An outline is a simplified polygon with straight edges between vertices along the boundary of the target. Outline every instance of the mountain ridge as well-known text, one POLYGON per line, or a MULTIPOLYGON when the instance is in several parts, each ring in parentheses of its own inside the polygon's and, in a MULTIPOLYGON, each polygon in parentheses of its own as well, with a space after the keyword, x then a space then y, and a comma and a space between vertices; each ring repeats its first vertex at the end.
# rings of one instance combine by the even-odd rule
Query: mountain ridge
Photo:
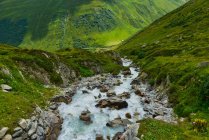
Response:
POLYGON ((23 48, 32 48, 50 50, 54 50, 67 47, 88 48, 102 47, 114 45, 119 43, 140 29, 148 25, 153 21, 163 15, 186 2, 184 0, 166 1, 159 0, 155 1, 150 1, 146 0, 142 2, 136 1, 118 1, 114 0, 112 1, 106 0, 94 1, 90 0, 80 1, 71 0, 71 1, 62 0, 58 2, 53 0, 47 1, 42 1, 38 2, 33 0, 29 2, 24 0, 21 0, 20 2, 4 0, 0 3, 1 14, 0 19, 0 30, 3 30, 0 35, 2 37, 1 42, 6 43, 5 40, 12 43, 12 45, 19 46, 23 48), (18 32, 14 32, 15 29, 18 32))

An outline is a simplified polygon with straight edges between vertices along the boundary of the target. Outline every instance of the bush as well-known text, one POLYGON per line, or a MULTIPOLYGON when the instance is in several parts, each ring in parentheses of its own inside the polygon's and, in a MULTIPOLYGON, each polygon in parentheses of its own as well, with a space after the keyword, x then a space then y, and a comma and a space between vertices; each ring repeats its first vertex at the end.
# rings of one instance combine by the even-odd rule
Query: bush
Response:
POLYGON ((206 120, 202 119, 195 119, 193 123, 192 123, 194 131, 201 132, 207 132, 207 126, 208 124, 206 120))

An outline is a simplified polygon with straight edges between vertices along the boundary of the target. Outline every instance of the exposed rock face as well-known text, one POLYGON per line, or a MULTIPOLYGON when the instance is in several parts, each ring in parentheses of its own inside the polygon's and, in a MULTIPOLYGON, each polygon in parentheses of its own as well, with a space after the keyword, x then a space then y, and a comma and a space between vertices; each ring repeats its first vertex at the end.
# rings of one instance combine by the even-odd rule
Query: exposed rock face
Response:
POLYGON ((128 107, 128 103, 125 101, 115 98, 110 98, 108 99, 104 99, 100 100, 96 106, 96 107, 105 108, 107 107, 116 109, 120 110, 118 109, 127 108, 128 107))
POLYGON ((96 140, 104 140, 102 135, 98 134, 96 136, 96 140))

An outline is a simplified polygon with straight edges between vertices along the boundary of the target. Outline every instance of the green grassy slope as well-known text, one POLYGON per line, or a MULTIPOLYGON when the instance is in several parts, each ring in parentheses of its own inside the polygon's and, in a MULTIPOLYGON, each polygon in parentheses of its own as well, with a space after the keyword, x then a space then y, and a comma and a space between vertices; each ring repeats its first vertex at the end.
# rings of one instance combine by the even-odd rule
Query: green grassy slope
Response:
POLYGON ((169 84, 169 89, 167 93, 176 113, 181 116, 190 116, 191 113, 199 112, 201 118, 209 118, 209 113, 208 109, 209 105, 209 65, 209 37, 208 39, 209 33, 208 27, 209 21, 209 14, 208 10, 209 4, 209 0, 190 0, 188 3, 158 20, 145 29, 134 36, 122 44, 118 49, 123 55, 127 55, 135 60, 149 76, 148 79, 149 83, 156 86, 163 85, 169 84))
POLYGON ((0 3, 0 43, 6 43, 25 48, 32 48, 48 50, 49 51, 73 46, 79 48, 99 47, 115 45, 134 34, 137 31, 148 25, 155 20, 170 11, 183 4, 186 0, 142 0, 144 1, 133 0, 129 1, 125 0, 117 1, 119 0, 96 0, 98 1, 90 0, 38 0, 18 0, 20 1, 12 0, 2 0, 0 3))
MULTIPOLYGON (((59 51, 54 53, 50 53, 42 51, 36 50, 30 50, 16 49, 16 48, 4 45, 0 45, 0 85, 5 84, 9 85, 14 89, 9 93, 4 93, 0 88, 0 127, 6 126, 11 128, 15 126, 19 119, 23 117, 28 117, 33 111, 37 104, 43 108, 47 103, 48 99, 52 97, 57 92, 57 88, 47 88, 43 85, 55 85, 60 86, 63 82, 60 71, 59 73, 57 68, 64 64, 76 73, 76 77, 69 77, 69 82, 72 82, 75 78, 79 78, 81 76, 90 76, 94 74, 99 73, 95 68, 99 67, 101 72, 107 73, 105 72, 117 73, 122 67, 116 62, 118 61, 116 57, 111 57, 114 55, 110 52, 106 53, 107 54, 101 53, 92 53, 84 50, 76 49, 71 49, 59 51)), ((64 73, 67 75, 68 73, 64 73)))

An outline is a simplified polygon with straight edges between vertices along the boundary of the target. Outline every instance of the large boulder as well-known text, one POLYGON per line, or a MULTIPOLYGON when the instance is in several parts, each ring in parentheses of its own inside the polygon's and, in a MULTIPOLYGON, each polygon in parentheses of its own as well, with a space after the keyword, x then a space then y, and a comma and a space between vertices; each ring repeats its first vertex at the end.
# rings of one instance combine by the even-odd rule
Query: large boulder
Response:
POLYGON ((56 96, 51 99, 51 103, 52 102, 60 103, 63 102, 67 104, 69 104, 72 100, 72 98, 68 96, 59 95, 61 96, 56 96))
POLYGON ((100 92, 108 92, 109 88, 108 90, 108 87, 103 85, 103 86, 100 87, 100 92))
POLYGON ((111 127, 115 128, 114 127, 122 126, 126 126, 130 124, 132 124, 132 122, 127 119, 115 118, 114 120, 107 122, 106 126, 111 127))
POLYGON ((88 111, 83 111, 80 116, 80 118, 79 116, 80 120, 84 121, 85 123, 90 124, 92 122, 91 119, 90 114, 92 114, 88 111))
POLYGON ((112 97, 116 96, 116 93, 113 91, 108 91, 107 93, 107 97, 112 97))
POLYGON ((98 104, 96 104, 96 107, 105 108, 107 107, 116 109, 120 110, 118 109, 127 108, 128 107, 128 103, 127 102, 120 99, 115 98, 111 98, 109 99, 103 99, 98 102, 98 104))

